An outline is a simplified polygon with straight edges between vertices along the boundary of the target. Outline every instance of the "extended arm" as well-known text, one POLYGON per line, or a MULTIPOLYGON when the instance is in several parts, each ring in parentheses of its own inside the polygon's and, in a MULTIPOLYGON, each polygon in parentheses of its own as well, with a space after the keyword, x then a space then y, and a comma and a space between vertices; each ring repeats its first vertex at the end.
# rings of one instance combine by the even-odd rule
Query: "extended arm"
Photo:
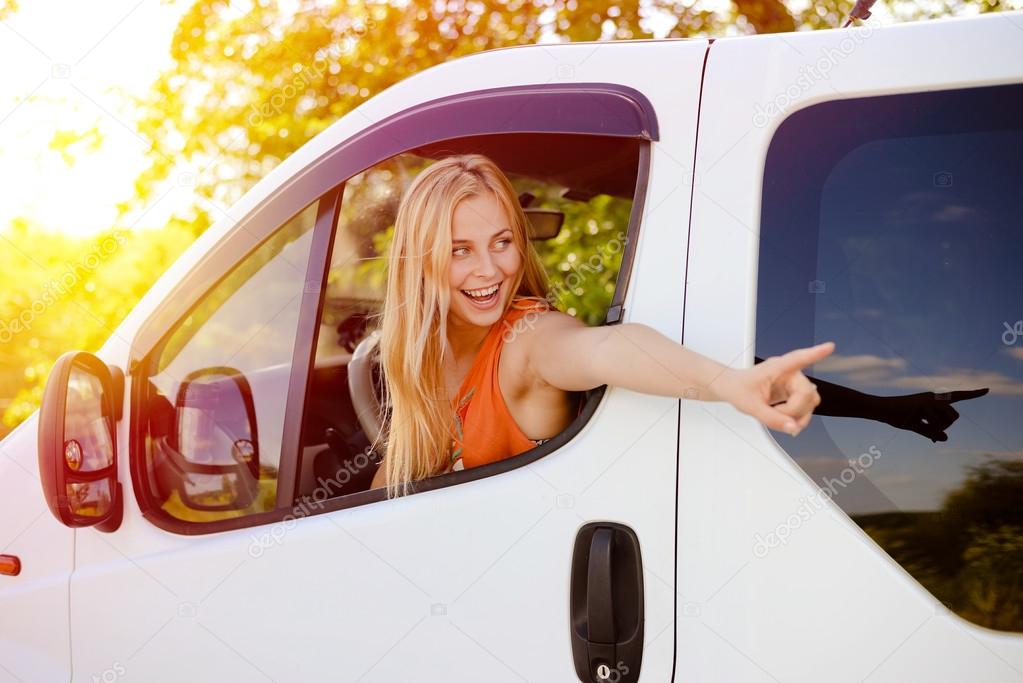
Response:
POLYGON ((751 368, 733 369, 682 346, 647 325, 632 323, 590 328, 573 317, 555 311, 540 317, 529 335, 527 350, 531 368, 541 380, 566 391, 581 391, 605 384, 654 395, 683 397, 709 401, 727 401, 771 428, 795 434, 808 424, 812 410, 820 401, 816 389, 798 370, 830 354, 834 347, 830 343, 772 358, 751 368))

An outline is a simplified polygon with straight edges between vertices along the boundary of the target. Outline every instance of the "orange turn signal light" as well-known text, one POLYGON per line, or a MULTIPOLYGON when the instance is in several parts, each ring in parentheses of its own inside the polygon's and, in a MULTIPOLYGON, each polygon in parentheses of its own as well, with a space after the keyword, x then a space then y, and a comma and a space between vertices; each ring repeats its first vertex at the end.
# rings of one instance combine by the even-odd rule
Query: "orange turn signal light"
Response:
POLYGON ((0 556, 0 574, 15 576, 19 574, 21 569, 20 559, 17 556, 4 554, 0 556))

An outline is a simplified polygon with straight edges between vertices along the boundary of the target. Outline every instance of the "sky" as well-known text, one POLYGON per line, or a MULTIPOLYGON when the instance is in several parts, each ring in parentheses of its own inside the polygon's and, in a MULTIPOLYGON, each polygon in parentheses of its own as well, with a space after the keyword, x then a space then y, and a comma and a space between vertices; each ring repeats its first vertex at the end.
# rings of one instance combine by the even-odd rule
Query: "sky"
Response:
MULTIPOLYGON (((6 230, 13 219, 21 215, 40 227, 82 236, 113 227, 117 202, 131 198, 134 179, 146 164, 144 155, 150 144, 135 131, 129 98, 144 94, 159 72, 170 64, 169 45, 180 15, 187 9, 188 1, 169 4, 154 0, 106 0, 97 4, 60 0, 43 2, 24 0, 19 10, 0 24, 0 143, 0 179, 4 200, 0 205, 0 230, 6 230), (75 146, 76 160, 70 166, 50 144, 56 131, 86 131, 97 125, 103 139, 99 148, 90 151, 88 141, 75 146)), ((136 227, 160 227, 174 208, 187 206, 192 188, 180 187, 143 212, 127 218, 136 227)))

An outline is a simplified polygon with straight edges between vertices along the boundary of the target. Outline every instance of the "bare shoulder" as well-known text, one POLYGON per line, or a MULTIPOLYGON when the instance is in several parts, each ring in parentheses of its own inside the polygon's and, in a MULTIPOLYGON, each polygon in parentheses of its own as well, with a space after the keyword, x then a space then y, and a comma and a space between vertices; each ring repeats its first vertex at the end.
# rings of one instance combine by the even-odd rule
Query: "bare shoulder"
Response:
POLYGON ((562 331, 587 327, 585 323, 573 316, 554 309, 529 311, 514 324, 506 339, 506 343, 514 339, 520 342, 523 347, 528 347, 532 344, 545 339, 562 331))
POLYGON ((559 338, 557 330, 586 329, 586 324, 572 316, 550 308, 545 310, 539 307, 519 317, 505 333, 504 351, 499 366, 500 388, 511 416, 528 439, 547 439, 561 432, 577 414, 579 394, 562 389, 542 378, 534 365, 535 354, 531 356, 528 350, 534 348, 541 353, 546 345, 559 338))
POLYGON ((536 366, 537 353, 543 353, 554 345, 565 335, 588 327, 584 322, 573 316, 554 309, 530 311, 520 317, 505 333, 505 345, 509 359, 509 367, 518 377, 517 382, 523 390, 532 387, 543 387, 548 385, 541 378, 536 366))

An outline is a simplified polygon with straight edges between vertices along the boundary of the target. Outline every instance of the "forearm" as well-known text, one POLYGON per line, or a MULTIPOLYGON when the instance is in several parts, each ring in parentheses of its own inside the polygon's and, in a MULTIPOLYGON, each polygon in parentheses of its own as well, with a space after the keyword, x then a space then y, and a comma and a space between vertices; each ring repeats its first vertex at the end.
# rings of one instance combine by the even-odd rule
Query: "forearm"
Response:
POLYGON ((621 387, 648 394, 691 398, 708 401, 724 401, 715 390, 715 382, 732 370, 718 362, 684 347, 650 327, 639 323, 625 323, 605 327, 606 333, 592 354, 593 373, 604 384, 621 387))

